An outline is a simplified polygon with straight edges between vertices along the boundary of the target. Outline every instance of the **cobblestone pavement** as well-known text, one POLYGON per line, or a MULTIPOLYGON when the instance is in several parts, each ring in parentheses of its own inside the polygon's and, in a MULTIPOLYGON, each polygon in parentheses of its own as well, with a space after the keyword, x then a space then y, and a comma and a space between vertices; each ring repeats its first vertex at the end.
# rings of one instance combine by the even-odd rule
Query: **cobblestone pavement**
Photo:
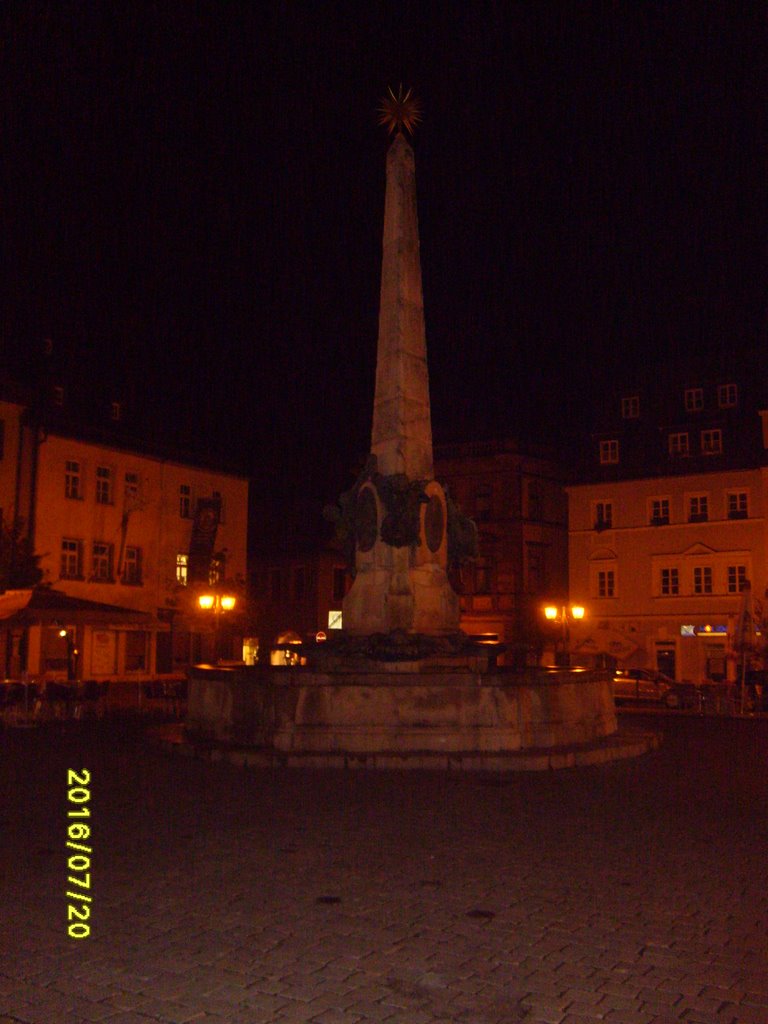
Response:
POLYGON ((69 723, 26 732, 7 729, 0 734, 0 1023, 274 1024, 449 1024, 609 1024, 768 1024, 768 722, 669 717, 651 723, 666 732, 662 749, 633 760, 597 767, 496 778, 470 774, 250 769, 184 758, 154 749, 120 723, 69 723), (93 934, 82 941, 67 938, 65 886, 66 768, 92 771, 93 934))

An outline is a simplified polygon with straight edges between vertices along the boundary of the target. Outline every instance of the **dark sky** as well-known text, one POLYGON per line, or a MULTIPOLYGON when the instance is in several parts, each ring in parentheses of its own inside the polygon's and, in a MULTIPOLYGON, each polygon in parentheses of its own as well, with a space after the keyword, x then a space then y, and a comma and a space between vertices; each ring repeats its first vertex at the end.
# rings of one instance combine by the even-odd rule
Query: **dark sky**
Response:
POLYGON ((46 336, 74 388, 122 388, 130 410, 160 438, 226 453, 256 477, 256 490, 290 493, 300 479, 311 495, 333 498, 368 449, 375 354, 386 138, 375 109, 388 84, 413 86, 425 114, 415 139, 427 331, 436 439, 495 435, 556 436, 586 425, 616 373, 763 345, 768 274, 767 48, 765 3, 361 3, 43 2, 6 0, 0 8, 0 241, 0 337, 5 365, 23 376, 46 336))

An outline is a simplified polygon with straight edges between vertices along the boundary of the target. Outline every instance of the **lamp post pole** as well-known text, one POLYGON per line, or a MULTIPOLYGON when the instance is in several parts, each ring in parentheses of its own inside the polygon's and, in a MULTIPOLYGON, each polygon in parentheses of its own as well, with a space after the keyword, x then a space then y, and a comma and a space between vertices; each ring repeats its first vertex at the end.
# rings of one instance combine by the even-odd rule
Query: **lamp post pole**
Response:
POLYGON ((214 593, 205 593, 198 596, 198 606, 205 611, 212 611, 214 616, 214 627, 213 662, 218 665, 220 654, 220 619, 223 612, 231 611, 235 607, 236 599, 233 595, 214 593))
POLYGON ((570 624, 571 620, 579 621, 584 618, 585 610, 583 606, 576 604, 564 605, 549 605, 544 608, 544 613, 547 620, 561 625, 561 643, 562 647, 561 660, 565 667, 570 667, 570 624))

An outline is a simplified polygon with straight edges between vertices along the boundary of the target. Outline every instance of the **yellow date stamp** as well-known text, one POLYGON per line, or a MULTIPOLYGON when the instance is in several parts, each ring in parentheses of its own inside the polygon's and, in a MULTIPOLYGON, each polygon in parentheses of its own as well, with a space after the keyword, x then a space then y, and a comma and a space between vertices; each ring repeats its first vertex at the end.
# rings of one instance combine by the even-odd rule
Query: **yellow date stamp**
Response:
POLYGON ((67 905, 68 935, 75 940, 89 937, 92 898, 91 889, 91 862, 92 856, 90 799, 91 772, 86 769, 76 770, 69 769, 67 773, 67 867, 68 871, 66 896, 69 901, 67 905))

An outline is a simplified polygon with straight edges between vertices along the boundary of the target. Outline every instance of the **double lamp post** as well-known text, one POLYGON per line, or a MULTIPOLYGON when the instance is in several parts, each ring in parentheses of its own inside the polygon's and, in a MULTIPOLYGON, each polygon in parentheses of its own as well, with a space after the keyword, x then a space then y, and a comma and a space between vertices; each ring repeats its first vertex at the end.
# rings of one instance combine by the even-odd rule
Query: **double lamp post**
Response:
POLYGON ((550 622, 561 625, 560 653, 556 652, 556 663, 566 667, 570 666, 570 622, 583 620, 585 613, 585 608, 577 604, 567 605, 547 605, 544 609, 545 618, 550 622))

